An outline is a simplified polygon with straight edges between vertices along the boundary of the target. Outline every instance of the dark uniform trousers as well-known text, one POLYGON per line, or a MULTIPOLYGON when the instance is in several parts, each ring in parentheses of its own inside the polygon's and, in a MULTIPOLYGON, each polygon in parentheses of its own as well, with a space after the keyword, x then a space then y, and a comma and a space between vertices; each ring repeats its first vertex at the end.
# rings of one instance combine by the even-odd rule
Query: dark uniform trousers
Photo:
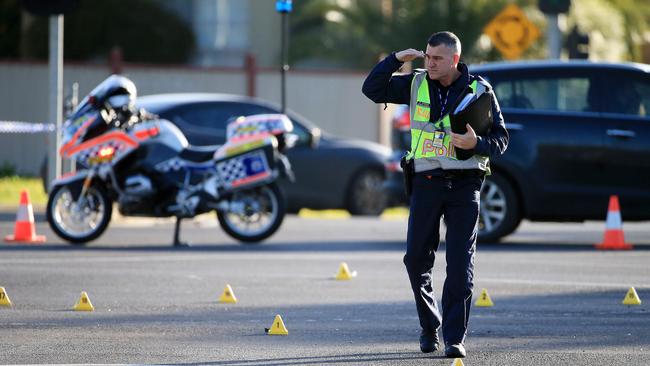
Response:
POLYGON ((482 174, 454 176, 427 176, 418 172, 413 179, 413 191, 411 197, 406 252, 404 260, 414 295, 421 327, 424 331, 433 332, 442 324, 442 331, 446 344, 463 343, 466 334, 472 297, 473 284, 474 257, 478 226, 480 191, 483 180, 482 174), (446 230, 446 279, 444 283, 442 298, 442 317, 436 302, 432 285, 432 271, 439 242, 440 218, 444 215, 446 230))

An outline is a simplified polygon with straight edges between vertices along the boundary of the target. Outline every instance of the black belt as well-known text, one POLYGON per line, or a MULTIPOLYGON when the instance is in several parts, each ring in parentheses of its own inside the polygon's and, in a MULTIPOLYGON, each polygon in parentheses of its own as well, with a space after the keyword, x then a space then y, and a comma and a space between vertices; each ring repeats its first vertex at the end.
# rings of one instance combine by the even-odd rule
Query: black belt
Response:
POLYGON ((447 179, 459 179, 463 178, 476 177, 483 178, 485 174, 485 171, 478 169, 458 169, 448 170, 437 169, 416 173, 420 175, 435 177, 439 177, 447 179))
POLYGON ((469 169, 465 170, 443 170, 442 175, 443 178, 452 179, 476 177, 482 178, 485 174, 485 172, 479 169, 469 169))

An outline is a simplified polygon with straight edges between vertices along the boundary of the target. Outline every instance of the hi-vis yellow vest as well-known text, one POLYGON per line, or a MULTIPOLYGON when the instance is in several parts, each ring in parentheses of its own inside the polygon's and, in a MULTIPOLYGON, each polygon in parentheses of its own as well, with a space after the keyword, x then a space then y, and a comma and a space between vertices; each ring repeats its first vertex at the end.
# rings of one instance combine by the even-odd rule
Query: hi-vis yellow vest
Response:
MULTIPOLYGON (((449 114, 447 114, 435 122, 430 122, 431 104, 428 83, 426 79, 426 71, 416 71, 411 86, 410 120, 411 138, 411 150, 407 157, 409 159, 414 159, 415 173, 439 168, 446 169, 480 169, 489 172, 489 157, 476 155, 466 160, 457 160, 455 149, 451 141, 451 128, 449 114)), ((476 92, 479 81, 475 79, 470 85, 472 92, 476 92)))

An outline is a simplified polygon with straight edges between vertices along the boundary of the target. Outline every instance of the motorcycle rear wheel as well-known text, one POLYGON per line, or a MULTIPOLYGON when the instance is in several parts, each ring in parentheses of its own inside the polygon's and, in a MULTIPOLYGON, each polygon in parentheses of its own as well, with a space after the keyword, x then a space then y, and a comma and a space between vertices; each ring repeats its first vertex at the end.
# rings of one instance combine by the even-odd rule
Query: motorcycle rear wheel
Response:
POLYGON ((79 245, 84 245, 88 242, 97 238, 105 231, 110 221, 112 213, 112 202, 103 187, 98 185, 91 185, 88 189, 84 201, 80 204, 79 200, 74 201, 73 196, 68 186, 62 185, 54 188, 49 195, 46 214, 48 222, 51 228, 58 236, 72 244, 79 245))
POLYGON ((228 211, 217 211, 218 220, 223 230, 229 235, 245 244, 256 244, 269 237, 276 232, 282 223, 286 212, 286 203, 280 190, 274 182, 267 185, 234 193, 230 201, 232 209, 228 211))

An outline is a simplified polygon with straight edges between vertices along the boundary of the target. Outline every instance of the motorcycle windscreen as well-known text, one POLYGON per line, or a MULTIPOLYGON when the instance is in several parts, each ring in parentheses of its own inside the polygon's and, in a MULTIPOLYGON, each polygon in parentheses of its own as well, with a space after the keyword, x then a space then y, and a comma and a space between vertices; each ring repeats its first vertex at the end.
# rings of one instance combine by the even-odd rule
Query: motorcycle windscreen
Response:
POLYGON ((62 137, 60 153, 64 157, 69 158, 71 149, 92 138, 100 135, 107 131, 109 127, 98 112, 94 111, 89 111, 85 114, 83 114, 74 119, 69 119, 65 121, 62 130, 62 137))

